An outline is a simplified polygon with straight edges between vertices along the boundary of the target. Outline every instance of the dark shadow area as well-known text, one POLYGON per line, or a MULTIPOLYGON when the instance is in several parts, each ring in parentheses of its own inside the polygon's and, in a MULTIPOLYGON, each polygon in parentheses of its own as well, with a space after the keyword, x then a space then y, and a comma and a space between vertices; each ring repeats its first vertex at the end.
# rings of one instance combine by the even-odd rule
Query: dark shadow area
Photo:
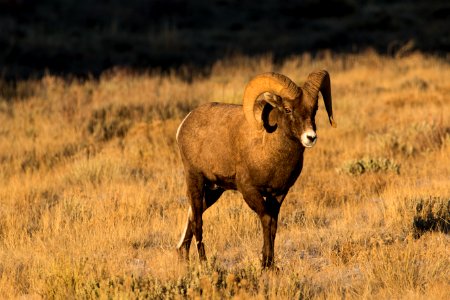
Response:
POLYGON ((83 76, 90 74, 95 76, 114 66, 125 66, 135 70, 176 68, 183 65, 204 68, 218 59, 236 54, 251 55, 270 53, 277 59, 303 52, 315 53, 326 48, 336 52, 356 52, 369 47, 389 55, 403 48, 444 55, 450 51, 450 3, 446 0, 413 1, 351 0, 260 1, 240 0, 130 0, 126 1, 110 0, 93 1, 83 0, 0 0, 0 75, 5 79, 16 79, 42 75, 47 70, 53 74, 83 76))
POLYGON ((422 199, 416 200, 416 211, 414 216, 413 223, 414 234, 415 238, 420 238, 424 234, 428 232, 442 232, 446 234, 450 233, 450 199, 446 199, 437 197, 431 197, 427 199, 422 199))

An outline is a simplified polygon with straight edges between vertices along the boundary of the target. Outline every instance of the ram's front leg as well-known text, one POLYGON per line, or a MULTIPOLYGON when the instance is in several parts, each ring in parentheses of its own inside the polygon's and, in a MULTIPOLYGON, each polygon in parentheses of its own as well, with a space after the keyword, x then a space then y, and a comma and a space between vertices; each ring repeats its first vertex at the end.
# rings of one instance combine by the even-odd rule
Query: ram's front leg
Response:
POLYGON ((269 214, 264 214, 266 215, 260 216, 263 232, 263 236, 264 240, 262 251, 262 267, 264 268, 271 267, 274 263, 274 246, 276 233, 277 223, 277 216, 273 216, 269 214))
POLYGON ((244 199, 251 209, 257 213, 261 221, 263 232, 262 262, 262 267, 264 268, 271 267, 274 262, 274 245, 277 227, 277 223, 279 210, 281 204, 273 197, 264 198, 259 191, 252 187, 240 187, 240 190, 243 195, 244 199))
POLYGON ((262 267, 265 268, 272 267, 274 263, 274 250, 275 240, 277 229, 277 225, 279 212, 281 204, 285 196, 284 195, 277 198, 273 197, 266 197, 264 204, 264 213, 260 216, 263 232, 264 241, 263 245, 262 254, 262 267))

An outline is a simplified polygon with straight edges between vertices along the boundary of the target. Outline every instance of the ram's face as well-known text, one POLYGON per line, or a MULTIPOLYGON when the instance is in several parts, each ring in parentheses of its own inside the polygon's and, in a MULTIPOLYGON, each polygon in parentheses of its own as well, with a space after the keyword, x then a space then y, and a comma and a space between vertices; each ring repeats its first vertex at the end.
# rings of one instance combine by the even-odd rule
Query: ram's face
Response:
POLYGON ((320 91, 322 95, 330 123, 333 127, 337 127, 333 117, 330 80, 327 70, 319 70, 309 74, 307 81, 300 88, 288 78, 280 74, 272 73, 263 74, 256 77, 247 85, 244 94, 244 101, 243 105, 245 117, 252 127, 257 129, 262 127, 269 133, 274 132, 277 128, 290 138, 298 140, 305 147, 309 148, 315 145, 317 139, 315 117, 318 106, 318 96, 320 91), (263 93, 262 105, 255 106, 255 101, 263 93))
POLYGON ((316 101, 305 98, 294 101, 292 103, 287 103, 284 106, 284 113, 289 123, 289 129, 291 133, 296 138, 301 142, 304 147, 309 148, 314 146, 317 140, 315 117, 317 111, 318 105, 317 99, 316 101))

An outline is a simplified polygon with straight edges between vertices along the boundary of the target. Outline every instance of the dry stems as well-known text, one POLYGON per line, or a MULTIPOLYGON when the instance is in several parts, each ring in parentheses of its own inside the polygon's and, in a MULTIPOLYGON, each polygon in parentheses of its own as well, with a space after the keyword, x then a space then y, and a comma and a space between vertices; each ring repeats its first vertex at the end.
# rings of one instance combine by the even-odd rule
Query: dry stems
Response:
POLYGON ((61 298, 186 298, 327 298, 449 298, 450 258, 449 236, 436 226, 434 232, 421 232, 419 239, 413 225, 418 216, 417 203, 431 198, 442 203, 444 211, 436 218, 448 228, 449 217, 444 210, 450 198, 450 81, 450 67, 447 61, 416 53, 395 60, 368 52, 360 55, 335 55, 328 53, 313 59, 310 55, 296 56, 274 66, 271 56, 256 58, 241 57, 215 63, 209 76, 194 78, 190 84, 174 73, 169 75, 154 74, 140 75, 118 70, 107 73, 97 80, 67 81, 48 75, 41 80, 21 82, 0 100, 0 297, 61 298), (299 83, 316 67, 330 70, 338 130, 331 129, 326 122, 326 114, 322 106, 317 116, 319 141, 314 149, 306 151, 304 171, 282 207, 276 245, 278 273, 262 272, 259 266, 261 240, 260 223, 238 193, 227 192, 218 203, 205 213, 204 228, 209 265, 199 267, 192 251, 193 263, 189 267, 177 262, 174 248, 184 223, 187 209, 183 172, 174 138, 177 126, 186 113, 198 104, 210 101, 240 102, 245 83, 255 74, 271 70, 284 73, 299 83), (365 172, 346 172, 350 163, 365 165, 365 172), (397 166, 393 173, 386 160, 397 166))

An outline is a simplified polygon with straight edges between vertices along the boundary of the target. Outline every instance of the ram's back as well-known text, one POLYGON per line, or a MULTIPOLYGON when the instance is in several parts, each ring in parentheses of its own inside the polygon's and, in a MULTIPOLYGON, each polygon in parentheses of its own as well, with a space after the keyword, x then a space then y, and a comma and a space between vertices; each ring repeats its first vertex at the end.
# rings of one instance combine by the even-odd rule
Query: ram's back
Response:
POLYGON ((201 106, 190 112, 180 125, 177 134, 177 140, 184 166, 186 172, 192 173, 192 175, 201 174, 211 183, 216 184, 225 188, 235 188, 236 167, 239 149, 239 132, 246 123, 241 104, 237 105, 218 103, 209 103, 201 106))

